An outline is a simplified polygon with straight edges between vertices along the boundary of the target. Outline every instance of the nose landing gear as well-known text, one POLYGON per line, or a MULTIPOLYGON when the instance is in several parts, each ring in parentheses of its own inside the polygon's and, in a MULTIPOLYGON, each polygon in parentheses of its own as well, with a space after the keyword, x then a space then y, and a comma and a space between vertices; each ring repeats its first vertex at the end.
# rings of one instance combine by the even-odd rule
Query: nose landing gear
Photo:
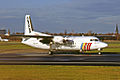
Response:
POLYGON ((101 48, 98 49, 98 54, 101 55, 101 48))

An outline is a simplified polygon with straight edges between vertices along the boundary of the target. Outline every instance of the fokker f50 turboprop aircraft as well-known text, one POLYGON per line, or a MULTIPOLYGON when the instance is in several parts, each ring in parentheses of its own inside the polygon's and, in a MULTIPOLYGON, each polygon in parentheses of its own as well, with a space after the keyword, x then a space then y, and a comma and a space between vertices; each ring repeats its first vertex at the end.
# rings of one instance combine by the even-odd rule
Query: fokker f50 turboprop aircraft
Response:
MULTIPOLYGON (((69 37, 57 36, 50 35, 34 31, 33 28, 31 20, 30 15, 26 15, 25 18, 25 31, 24 35, 18 35, 16 36, 21 36, 23 38, 22 43, 33 47, 44 49, 49 49, 49 54, 52 54, 53 51, 60 50, 77 50, 81 52, 86 51, 94 50, 98 50, 99 51, 99 55, 100 53, 101 55, 100 50, 108 46, 106 43, 99 41, 100 40, 96 37, 92 36, 73 36, 69 37)), ((12 34, 11 36, 13 36, 12 34)))

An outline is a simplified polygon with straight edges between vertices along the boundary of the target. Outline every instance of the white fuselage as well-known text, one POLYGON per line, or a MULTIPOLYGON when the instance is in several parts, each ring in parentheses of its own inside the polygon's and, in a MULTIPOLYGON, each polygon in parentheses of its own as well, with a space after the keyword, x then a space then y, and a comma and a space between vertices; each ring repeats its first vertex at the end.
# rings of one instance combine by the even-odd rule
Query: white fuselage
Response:
MULTIPOLYGON (((59 44, 58 48, 57 46, 56 49, 63 50, 79 50, 86 51, 84 50, 88 51, 91 50, 100 49, 104 48, 108 46, 107 44, 98 40, 98 38, 91 36, 86 37, 88 36, 83 36, 79 37, 67 37, 66 39, 73 41, 73 44, 72 44, 68 46, 59 44)), ((39 41, 43 38, 38 39, 36 38, 26 38, 28 39, 23 39, 22 43, 26 44, 33 47, 44 49, 50 49, 50 45, 49 44, 45 44, 39 41)))

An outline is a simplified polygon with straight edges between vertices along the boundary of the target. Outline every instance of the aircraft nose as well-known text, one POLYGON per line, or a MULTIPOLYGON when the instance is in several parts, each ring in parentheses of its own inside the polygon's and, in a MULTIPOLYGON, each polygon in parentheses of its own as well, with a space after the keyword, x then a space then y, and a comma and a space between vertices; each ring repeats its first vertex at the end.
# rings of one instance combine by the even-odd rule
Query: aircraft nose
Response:
POLYGON ((106 43, 104 43, 104 47, 107 47, 109 45, 106 43))
POLYGON ((103 43, 102 41, 101 46, 103 48, 104 48, 108 46, 108 44, 107 43, 103 43))

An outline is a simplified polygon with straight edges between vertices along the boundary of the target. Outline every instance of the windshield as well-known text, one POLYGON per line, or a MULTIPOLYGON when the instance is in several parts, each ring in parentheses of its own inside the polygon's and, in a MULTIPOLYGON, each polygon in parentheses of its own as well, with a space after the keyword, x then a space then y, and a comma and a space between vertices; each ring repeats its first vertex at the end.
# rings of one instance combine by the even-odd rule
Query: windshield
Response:
POLYGON ((97 39, 90 39, 90 41, 100 41, 97 39))

